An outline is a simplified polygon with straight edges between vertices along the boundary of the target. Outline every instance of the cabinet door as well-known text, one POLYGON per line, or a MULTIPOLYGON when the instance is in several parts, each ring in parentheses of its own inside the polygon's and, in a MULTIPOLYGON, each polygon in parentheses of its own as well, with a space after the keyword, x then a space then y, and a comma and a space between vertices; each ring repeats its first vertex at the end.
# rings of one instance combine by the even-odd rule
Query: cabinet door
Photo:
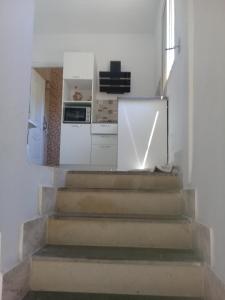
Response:
POLYGON ((90 164, 91 147, 91 143, 90 124, 62 124, 61 133, 61 139, 60 160, 60 164, 71 164, 86 165, 90 164))
POLYGON ((64 64, 63 75, 64 79, 93 79, 94 67, 94 57, 92 53, 84 53, 68 52, 64 54, 64 64))
POLYGON ((92 145, 92 149, 91 160, 92 165, 107 166, 116 166, 117 164, 117 145, 92 145))
POLYGON ((117 145, 117 139, 118 141, 117 135, 92 135, 92 145, 117 145))
POLYGON ((98 123, 96 124, 92 124, 92 134, 99 134, 103 135, 106 134, 117 135, 118 131, 118 125, 116 124, 98 123))

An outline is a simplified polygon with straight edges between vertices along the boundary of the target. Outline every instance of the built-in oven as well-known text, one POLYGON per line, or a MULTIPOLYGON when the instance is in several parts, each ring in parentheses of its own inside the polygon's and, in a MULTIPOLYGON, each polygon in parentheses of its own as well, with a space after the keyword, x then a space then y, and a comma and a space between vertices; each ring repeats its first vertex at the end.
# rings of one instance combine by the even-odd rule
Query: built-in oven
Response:
POLYGON ((66 103, 68 104, 64 104, 63 119, 63 123, 91 123, 91 106, 86 104, 79 104, 79 105, 75 103, 66 103))

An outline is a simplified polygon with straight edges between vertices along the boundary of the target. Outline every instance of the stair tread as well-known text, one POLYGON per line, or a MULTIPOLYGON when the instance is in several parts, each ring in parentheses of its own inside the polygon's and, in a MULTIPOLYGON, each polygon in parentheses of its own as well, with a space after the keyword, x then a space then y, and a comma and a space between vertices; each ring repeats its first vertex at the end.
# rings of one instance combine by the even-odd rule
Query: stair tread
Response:
POLYGON ((58 246, 48 245, 34 254, 33 259, 46 259, 50 258, 67 259, 77 259, 100 260, 127 261, 147 261, 151 262, 155 261, 160 262, 172 262, 195 263, 201 263, 201 260, 197 254, 192 250, 163 249, 143 248, 114 247, 92 246, 58 246))
POLYGON ((74 171, 70 170, 72 171, 67 171, 67 174, 88 174, 105 175, 139 175, 156 176, 169 176, 178 177, 177 173, 173 173, 155 172, 145 171, 141 170, 125 171, 74 171))
POLYGON ((68 213, 66 214, 58 213, 53 216, 49 219, 62 220, 82 220, 91 221, 95 220, 100 221, 110 221, 135 222, 139 222, 158 223, 162 223, 167 224, 165 223, 173 224, 171 223, 180 224, 190 224, 191 222, 189 218, 184 216, 179 216, 173 215, 175 216, 151 215, 144 215, 140 214, 136 215, 130 214, 97 214, 93 213, 89 214, 83 213, 71 213, 73 214, 68 213))
POLYGON ((202 300, 201 298, 197 298, 177 297, 171 297, 153 296, 131 295, 124 295, 102 294, 91 294, 79 293, 49 292, 31 292, 23 299, 26 300, 202 300))
POLYGON ((105 214, 97 213, 79 213, 73 212, 71 213, 57 213, 51 218, 60 219, 81 219, 83 218, 91 220, 95 219, 99 220, 109 220, 140 221, 156 222, 169 223, 190 223, 189 218, 181 215, 159 215, 141 214, 125 213, 127 214, 119 213, 103 213, 105 214))
POLYGON ((172 189, 151 189, 151 190, 140 188, 142 189, 124 189, 108 188, 102 187, 104 188, 92 188, 94 187, 88 188, 89 187, 83 188, 79 188, 67 186, 63 187, 59 187, 58 190, 60 192, 97 192, 102 193, 106 192, 117 193, 136 193, 141 194, 139 193, 156 194, 177 194, 181 193, 181 189, 177 188, 177 189, 170 190, 172 189))

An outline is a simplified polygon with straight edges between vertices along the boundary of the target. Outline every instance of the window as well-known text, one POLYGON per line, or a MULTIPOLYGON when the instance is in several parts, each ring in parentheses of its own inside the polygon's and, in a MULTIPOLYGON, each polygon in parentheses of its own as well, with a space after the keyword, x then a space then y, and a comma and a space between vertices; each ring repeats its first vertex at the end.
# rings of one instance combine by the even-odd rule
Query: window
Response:
POLYGON ((174 0, 166 0, 165 2, 165 6, 163 16, 163 88, 165 88, 167 82, 171 72, 175 59, 175 5, 174 0))
POLYGON ((175 48, 174 50, 175 44, 175 11, 174 0, 167 0, 167 32, 166 37, 167 35, 166 42, 166 53, 167 57, 166 72, 166 79, 168 80, 170 73, 174 63, 175 57, 175 48))

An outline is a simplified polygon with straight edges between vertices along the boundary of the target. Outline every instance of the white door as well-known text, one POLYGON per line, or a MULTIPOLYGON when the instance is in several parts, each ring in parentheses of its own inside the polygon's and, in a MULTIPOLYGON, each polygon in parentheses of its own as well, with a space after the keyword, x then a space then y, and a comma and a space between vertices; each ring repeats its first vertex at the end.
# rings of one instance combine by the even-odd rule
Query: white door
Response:
POLYGON ((28 154, 30 161, 31 161, 37 164, 42 165, 46 163, 46 150, 47 136, 46 138, 47 133, 45 121, 45 80, 34 70, 32 70, 31 87, 30 107, 29 111, 28 136, 28 154))

